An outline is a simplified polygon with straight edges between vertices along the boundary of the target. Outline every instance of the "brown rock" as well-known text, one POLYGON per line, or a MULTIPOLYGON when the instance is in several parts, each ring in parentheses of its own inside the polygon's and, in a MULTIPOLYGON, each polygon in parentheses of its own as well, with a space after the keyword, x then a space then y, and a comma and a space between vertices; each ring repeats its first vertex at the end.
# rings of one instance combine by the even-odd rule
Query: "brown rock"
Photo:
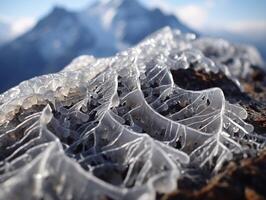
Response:
MULTIPOLYGON (((160 199, 167 200, 174 200, 178 199, 187 200, 236 200, 240 199, 253 200, 261 200, 266 199, 266 148, 259 155, 241 160, 241 159, 229 162, 220 172, 205 182, 198 185, 182 184, 183 180, 179 180, 179 190, 169 195, 165 195, 160 199)), ((246 121, 254 126, 255 130, 258 134, 266 135, 266 74, 260 68, 254 68, 254 74, 245 80, 239 80, 244 87, 244 91, 241 91, 233 81, 229 79, 221 72, 216 74, 212 73, 208 74, 202 71, 196 71, 192 69, 185 70, 181 69, 176 71, 172 71, 175 83, 181 87, 187 89, 200 90, 212 87, 219 87, 223 90, 227 100, 228 100, 232 103, 238 103, 246 109, 248 113, 248 117, 246 121)))
POLYGON ((266 150, 264 150, 258 157, 254 158, 243 159, 242 161, 236 162, 230 162, 222 171, 212 178, 210 180, 206 185, 201 188, 197 190, 191 190, 181 189, 172 194, 163 196, 162 199, 165 200, 183 199, 185 200, 189 199, 190 200, 233 200, 244 199, 248 200, 259 199, 266 199, 266 192, 265 188, 266 178, 266 150))

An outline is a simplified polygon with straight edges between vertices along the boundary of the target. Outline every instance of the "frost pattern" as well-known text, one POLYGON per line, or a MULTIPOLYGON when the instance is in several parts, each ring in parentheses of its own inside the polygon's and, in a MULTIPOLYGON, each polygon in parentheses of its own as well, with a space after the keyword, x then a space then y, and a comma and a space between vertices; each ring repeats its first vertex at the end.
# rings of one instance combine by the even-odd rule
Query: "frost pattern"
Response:
MULTIPOLYGON (((192 67, 214 72, 223 71, 230 78, 235 80, 244 74, 231 74, 234 65, 227 67, 219 53, 212 59, 207 57, 213 51, 219 52, 231 47, 220 45, 211 51, 207 40, 196 39, 192 34, 183 35, 179 32, 166 28, 148 38, 135 47, 110 58, 99 59, 89 56, 83 56, 76 59, 61 72, 31 79, 0 95, 0 184, 0 199, 99 199, 105 197, 116 199, 155 199, 156 192, 167 193, 176 189, 178 180, 189 165, 197 169, 204 168, 210 173, 220 169, 225 160, 231 160, 235 154, 239 154, 250 148, 257 150, 265 145, 265 138, 259 138, 253 131, 253 127, 243 121, 248 113, 238 105, 227 102, 221 89, 213 88, 201 91, 184 90, 174 83, 171 70, 192 67)), ((250 70, 250 65, 260 59, 249 61, 245 53, 246 70, 250 70)), ((237 46, 233 51, 238 52, 237 46)), ((243 54, 239 53, 237 59, 243 54)))

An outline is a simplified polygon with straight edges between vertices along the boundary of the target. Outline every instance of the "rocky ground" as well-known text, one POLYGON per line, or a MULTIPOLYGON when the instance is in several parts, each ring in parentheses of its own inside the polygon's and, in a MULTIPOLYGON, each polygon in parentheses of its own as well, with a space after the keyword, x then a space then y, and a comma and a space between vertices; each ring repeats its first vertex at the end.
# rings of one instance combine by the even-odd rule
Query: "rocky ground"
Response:
MULTIPOLYGON (((247 157, 248 158, 239 158, 238 160, 229 162, 222 168, 218 174, 208 180, 201 183, 194 184, 184 179, 179 181, 179 190, 169 195, 160 196, 159 198, 163 200, 186 199, 205 200, 209 199, 222 200, 226 199, 231 200, 239 199, 256 200, 266 199, 266 192, 265 188, 266 180, 266 150, 263 150, 259 155, 247 157)), ((193 69, 172 71, 176 84, 184 88, 189 89, 198 90, 213 87, 218 87, 222 88, 226 96, 226 99, 233 103, 238 103, 244 107, 248 113, 248 117, 246 121, 254 126, 255 132, 266 135, 266 76, 265 72, 258 68, 254 68, 254 73, 246 80, 240 80, 241 84, 243 87, 243 92, 230 80, 221 72, 217 74, 212 73, 208 74, 202 71, 194 71, 193 69)))

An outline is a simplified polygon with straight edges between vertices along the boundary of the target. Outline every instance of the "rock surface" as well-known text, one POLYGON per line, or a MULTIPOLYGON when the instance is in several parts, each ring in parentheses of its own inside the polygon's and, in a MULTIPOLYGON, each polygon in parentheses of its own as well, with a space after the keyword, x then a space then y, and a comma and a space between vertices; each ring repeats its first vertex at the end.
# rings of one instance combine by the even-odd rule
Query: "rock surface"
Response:
POLYGON ((265 172, 266 160, 266 151, 262 151, 260 155, 254 158, 243 159, 243 160, 236 162, 230 162, 219 174, 214 177, 204 186, 197 190, 190 188, 182 188, 177 192, 173 193, 170 195, 165 195, 160 199, 167 200, 181 199, 198 200, 208 200, 214 199, 221 200, 225 199, 232 200, 237 199, 258 200, 262 200, 266 198, 266 193, 264 187, 266 180, 265 172))
MULTIPOLYGON (((179 186, 179 190, 169 195, 165 195, 159 198, 165 200, 178 199, 201 200, 222 199, 235 200, 233 199, 261 200, 266 199, 266 194, 264 188, 266 181, 265 171, 266 167, 266 151, 264 150, 257 156, 243 159, 243 158, 228 163, 212 178, 207 182, 196 184, 187 184, 187 180, 180 181, 179 186)), ((227 99, 232 102, 238 102, 247 110, 248 114, 247 122, 253 125, 256 132, 262 135, 266 136, 266 75, 264 71, 259 68, 253 67, 254 71, 252 75, 244 79, 241 79, 241 84, 244 85, 244 90, 242 93, 237 86, 229 80, 222 74, 207 74, 201 71, 187 70, 180 70, 173 73, 177 84, 184 88, 198 90, 211 87, 221 87, 223 90, 227 99)))

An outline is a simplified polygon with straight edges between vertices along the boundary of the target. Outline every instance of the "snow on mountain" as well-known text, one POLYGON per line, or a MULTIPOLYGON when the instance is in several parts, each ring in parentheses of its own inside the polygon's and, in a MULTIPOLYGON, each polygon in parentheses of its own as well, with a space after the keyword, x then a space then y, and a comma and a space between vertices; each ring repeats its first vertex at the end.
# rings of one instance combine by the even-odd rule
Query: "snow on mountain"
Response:
POLYGON ((164 14, 160 9, 149 9, 140 4, 137 0, 101 0, 80 11, 76 12, 69 11, 63 8, 55 7, 47 16, 42 19, 29 31, 12 41, 0 47, 0 64, 1 68, 0 81, 0 91, 3 91, 12 86, 17 84, 23 80, 28 79, 34 76, 58 71, 68 63, 75 57, 82 54, 91 54, 97 57, 102 57, 114 55, 115 53, 139 42, 147 36, 157 30, 165 26, 179 29, 183 32, 194 32, 192 30, 181 23, 175 16, 164 14))

